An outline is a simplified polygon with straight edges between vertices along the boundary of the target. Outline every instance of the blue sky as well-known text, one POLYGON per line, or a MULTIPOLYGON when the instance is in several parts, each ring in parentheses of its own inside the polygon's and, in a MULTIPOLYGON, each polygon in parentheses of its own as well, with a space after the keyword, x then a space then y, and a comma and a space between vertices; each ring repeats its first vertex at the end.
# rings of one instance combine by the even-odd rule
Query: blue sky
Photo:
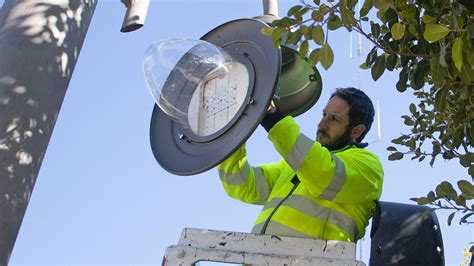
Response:
MULTIPOLYGON (((136 32, 125 34, 119 32, 125 10, 119 1, 102 0, 98 4, 60 113, 10 261, 11 265, 26 264, 159 264, 166 247, 177 243, 182 229, 188 227, 249 232, 261 208, 241 203, 227 197, 222 188, 215 169, 193 176, 175 176, 164 171, 154 159, 149 143, 149 125, 154 102, 147 90, 142 70, 143 53, 150 44, 164 38, 199 38, 213 28, 230 20, 262 15, 262 8, 260 0, 192 1, 152 0, 145 27, 136 32)), ((327 71, 320 69, 323 80, 323 94, 315 106, 297 119, 304 133, 313 137, 324 106, 333 88, 359 85, 373 99, 380 102, 381 127, 382 139, 378 141, 375 129, 366 137, 366 141, 377 141, 368 148, 381 158, 385 171, 385 182, 382 200, 409 203, 409 197, 424 195, 443 180, 455 181, 468 175, 456 162, 446 163, 438 159, 434 167, 407 160, 388 162, 386 149, 392 139, 407 131, 400 116, 408 111, 408 105, 413 99, 411 93, 398 93, 395 88, 398 73, 387 73, 375 83, 371 80, 370 71, 359 72, 358 65, 371 46, 363 40, 364 56, 360 58, 349 59, 350 41, 348 32, 341 30, 328 36, 336 55, 334 65, 327 71)), ((472 226, 447 225, 446 218, 449 213, 438 212, 444 241, 446 265, 459 265, 463 258, 462 251, 474 238, 472 226)), ((249 162, 256 164, 280 160, 260 127, 247 142, 249 162)), ((284 14, 291 5, 298 1, 280 1, 280 13, 284 14)), ((369 237, 365 237, 363 260, 368 261, 369 237)), ((357 38, 354 34, 353 50, 355 55, 357 38)))

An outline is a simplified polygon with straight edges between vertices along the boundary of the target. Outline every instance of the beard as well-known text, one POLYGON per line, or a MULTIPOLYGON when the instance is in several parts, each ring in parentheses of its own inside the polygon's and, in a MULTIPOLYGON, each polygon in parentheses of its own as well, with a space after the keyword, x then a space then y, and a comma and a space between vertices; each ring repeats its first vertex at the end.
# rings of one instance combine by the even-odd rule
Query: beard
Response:
MULTIPOLYGON (((330 151, 338 150, 351 143, 350 135, 351 133, 351 128, 348 127, 341 136, 337 137, 336 139, 324 144, 322 142, 321 145, 326 148, 330 151)), ((329 137, 326 132, 322 130, 317 130, 317 135, 321 134, 326 137, 329 137)))

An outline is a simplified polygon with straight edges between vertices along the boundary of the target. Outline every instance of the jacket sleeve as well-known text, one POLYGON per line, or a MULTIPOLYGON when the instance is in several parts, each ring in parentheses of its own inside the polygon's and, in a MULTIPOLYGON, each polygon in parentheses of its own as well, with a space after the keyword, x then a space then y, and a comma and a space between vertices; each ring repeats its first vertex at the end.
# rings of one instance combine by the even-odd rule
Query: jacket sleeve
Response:
POLYGON ((265 204, 276 181, 285 163, 283 160, 278 163, 264 164, 257 167, 252 167, 248 162, 246 158, 246 153, 245 144, 218 166, 218 172, 224 188, 227 194, 231 197, 247 203, 261 205, 265 204))
POLYGON ((383 170, 380 161, 375 155, 364 149, 358 148, 351 148, 338 152, 332 153, 324 147, 317 141, 313 141, 300 132, 300 128, 291 117, 286 117, 277 123, 270 131, 268 136, 277 150, 286 161, 297 173, 300 180, 313 196, 336 202, 356 204, 357 203, 366 203, 380 198, 383 184, 383 170))

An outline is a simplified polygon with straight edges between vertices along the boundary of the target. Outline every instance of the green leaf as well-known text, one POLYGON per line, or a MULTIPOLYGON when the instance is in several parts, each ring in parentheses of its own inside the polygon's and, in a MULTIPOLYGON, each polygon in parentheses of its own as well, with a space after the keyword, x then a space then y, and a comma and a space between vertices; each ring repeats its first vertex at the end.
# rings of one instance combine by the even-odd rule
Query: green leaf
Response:
POLYGON ((271 36, 274 29, 275 28, 269 27, 264 27, 261 29, 261 33, 266 36, 271 36))
POLYGON ((309 28, 307 25, 301 25, 299 30, 300 30, 303 35, 304 36, 308 36, 308 32, 309 28))
POLYGON ((432 59, 430 63, 430 68, 433 81, 436 84, 440 87, 439 84, 444 81, 445 77, 447 73, 447 70, 440 64, 439 59, 439 54, 435 54, 437 55, 433 55, 432 59))
POLYGON ((425 75, 427 74, 428 66, 425 67, 426 61, 420 61, 415 68, 413 73, 413 77, 410 84, 412 88, 416 90, 421 88, 424 86, 425 82, 425 75))
POLYGON ((303 59, 307 56, 309 48, 309 45, 307 40, 304 40, 301 44, 299 48, 299 55, 301 59, 303 59))
POLYGON ((324 4, 320 4, 319 9, 323 11, 324 12, 328 12, 330 9, 327 5, 323 3, 324 4))
POLYGON ((463 64, 460 71, 456 68, 454 69, 456 74, 460 77, 463 82, 468 83, 474 81, 474 70, 469 64, 467 61, 467 59, 463 57, 463 64))
POLYGON ((410 57, 409 56, 401 55, 400 58, 400 62, 401 66, 406 67, 410 61, 410 57))
POLYGON ((407 1, 405 0, 395 0, 395 9, 398 10, 403 10, 407 9, 407 1))
POLYGON ((393 153, 388 156, 388 160, 393 161, 402 159, 404 156, 405 155, 401 152, 396 152, 394 153, 393 153))
POLYGON ((455 212, 451 213, 448 217, 448 219, 447 222, 450 227, 453 217, 454 219, 455 212))
POLYGON ((358 0, 347 0, 347 1, 346 5, 348 9, 352 9, 358 2, 358 0))
POLYGON ((385 70, 385 57, 383 54, 375 59, 375 62, 371 70, 371 74, 374 81, 378 80, 385 70))
POLYGON ((375 23, 371 21, 371 31, 372 35, 376 38, 378 38, 380 34, 380 25, 377 23, 375 23))
MULTIPOLYGON (((420 11, 416 5, 414 4, 410 4, 409 6, 408 4, 408 8, 404 13, 406 20, 411 24, 415 23, 418 24, 420 19, 420 11)), ((411 3, 413 3, 412 1, 411 3)))
POLYGON ((321 64, 326 70, 329 69, 332 64, 334 59, 334 55, 332 50, 328 43, 325 43, 322 47, 320 52, 319 53, 319 57, 321 64))
POLYGON ((320 4, 320 0, 313 0, 314 4, 319 5, 320 4))
POLYGON ((377 51, 376 47, 373 47, 371 51, 368 54, 366 58, 365 64, 366 62, 367 66, 371 66, 373 62, 374 62, 377 57, 377 51))
POLYGON ((397 40, 401 40, 403 38, 405 30, 405 25, 400 23, 396 23, 392 26, 391 30, 391 34, 393 39, 397 40))
POLYGON ((332 14, 334 15, 331 15, 327 24, 328 29, 331 30, 335 30, 343 26, 343 24, 339 16, 332 14))
POLYGON ((319 49, 313 49, 315 50, 311 51, 308 61, 308 63, 312 66, 316 65, 317 61, 318 63, 319 56, 319 52, 321 49, 317 48, 319 49))
POLYGON ((425 24, 432 24, 434 22, 434 18, 433 17, 426 14, 424 15, 423 15, 422 19, 425 24))
POLYGON ((472 177, 474 178, 474 165, 471 165, 468 170, 468 174, 472 177))
POLYGON ((294 19, 287 17, 285 17, 279 20, 279 22, 280 26, 287 27, 293 26, 294 25, 298 23, 298 21, 294 19))
POLYGON ((427 24, 423 35, 426 41, 435 42, 440 40, 446 36, 450 31, 450 29, 445 26, 437 24, 427 24))
POLYGON ((276 20, 272 21, 270 25, 274 27, 282 27, 281 19, 274 19, 276 20))
POLYGON ((416 123, 409 117, 406 117, 404 121, 404 124, 408 126, 412 126, 416 123))
POLYGON ((431 202, 435 201, 436 199, 435 193, 432 191, 430 191, 427 195, 428 200, 431 202))
POLYGON ((296 45, 300 40, 302 36, 302 32, 298 30, 294 32, 289 32, 287 33, 287 37, 285 43, 288 44, 294 44, 296 45))
POLYGON ((469 181, 463 180, 461 180, 457 182, 459 188, 465 198, 469 200, 474 198, 474 187, 469 181))
POLYGON ((370 69, 370 67, 366 64, 368 63, 363 62, 365 63, 360 64, 359 67, 360 68, 364 70, 370 69))
POLYGON ((469 38, 474 38, 474 24, 469 24, 471 25, 467 26, 467 28, 466 28, 469 38))
POLYGON ((452 52, 452 57, 456 67, 460 72, 463 64, 462 53, 462 39, 457 37, 453 45, 452 52))
POLYGON ((419 34, 417 29, 415 25, 414 24, 410 24, 408 29, 409 33, 418 38, 419 34))
POLYGON ((275 48, 278 48, 280 44, 281 40, 282 37, 286 30, 285 28, 278 28, 274 29, 271 35, 272 40, 274 44, 275 48))
MULTIPOLYGON (((442 112, 445 110, 446 104, 446 97, 448 93, 449 89, 444 87, 440 87, 442 88, 436 92, 435 99, 435 106, 438 111, 442 112)), ((436 144, 434 147, 439 148, 436 144)), ((439 153, 439 150, 438 151, 439 153)))
POLYGON ((392 140, 391 142, 395 144, 401 145, 403 144, 403 140, 402 137, 404 136, 397 138, 392 140))
POLYGON ((340 11, 343 25, 350 31, 351 31, 353 25, 355 25, 356 21, 356 20, 353 13, 349 9, 343 8, 341 8, 340 11))
POLYGON ((287 15, 288 16, 292 16, 299 12, 303 7, 301 5, 297 5, 292 7, 288 10, 287 15))
POLYGON ((456 197, 455 199, 455 203, 459 206, 466 206, 466 198, 461 195, 461 196, 456 197))
POLYGON ((397 150, 394 146, 390 146, 386 148, 388 151, 397 151, 397 150))
POLYGON ((306 14, 308 11, 312 10, 312 9, 308 7, 303 7, 305 8, 301 9, 299 13, 301 16, 306 14))
POLYGON ((322 45, 324 44, 324 32, 321 26, 319 25, 315 25, 312 29, 312 37, 315 41, 317 44, 322 45))
POLYGON ((396 65, 398 58, 396 54, 390 54, 386 59, 386 66, 387 70, 392 71, 396 66, 396 65))
POLYGON ((382 21, 389 24, 390 25, 396 23, 398 20, 398 15, 394 8, 392 7, 387 9, 383 16, 382 21))
POLYGON ((384 11, 385 13, 385 10, 392 6, 393 2, 394 1, 382 0, 372 0, 373 5, 377 8, 384 11))
POLYGON ((371 8, 372 10, 373 5, 372 4, 372 0, 365 0, 363 5, 362 8, 361 8, 359 13, 361 17, 366 17, 369 12, 371 8))
POLYGON ((463 167, 467 167, 466 168, 470 166, 473 162, 474 155, 469 153, 464 155, 463 155, 459 157, 460 163, 463 167))
POLYGON ((435 188, 438 197, 444 197, 448 199, 454 199, 457 197, 457 193, 454 189, 451 183, 447 182, 448 181, 444 181, 435 188))
POLYGON ((448 151, 443 152, 442 156, 444 159, 449 160, 453 158, 454 157, 453 152, 448 150, 448 151))
POLYGON ((431 203, 429 199, 425 197, 421 197, 416 200, 416 201, 418 205, 426 205, 430 203, 431 203))
POLYGON ((473 51, 474 49, 471 48, 469 53, 468 53, 466 57, 467 59, 468 64, 472 67, 471 68, 474 66, 474 51, 473 51))
POLYGON ((407 69, 405 68, 403 68, 399 75, 399 80, 396 85, 396 87, 399 92, 403 92, 406 91, 407 87, 408 76, 407 69))
MULTIPOLYGON (((452 137, 452 143, 453 147, 458 148, 459 148, 462 142, 463 142, 464 134, 463 130, 462 128, 458 128, 454 130, 454 133, 452 137)), ((455 119, 460 116, 458 116, 453 118, 455 119)))
POLYGON ((411 201, 417 202, 419 199, 420 198, 410 198, 411 201))
POLYGON ((325 12, 321 9, 317 10, 314 10, 311 15, 312 19, 316 22, 322 22, 324 18, 325 12))
POLYGON ((413 113, 413 115, 416 114, 417 109, 416 111, 416 105, 413 103, 411 103, 409 107, 409 109, 412 115, 413 113))
POLYGON ((441 147, 439 143, 437 141, 433 141, 432 143, 433 147, 433 151, 434 155, 438 155, 441 151, 441 147))

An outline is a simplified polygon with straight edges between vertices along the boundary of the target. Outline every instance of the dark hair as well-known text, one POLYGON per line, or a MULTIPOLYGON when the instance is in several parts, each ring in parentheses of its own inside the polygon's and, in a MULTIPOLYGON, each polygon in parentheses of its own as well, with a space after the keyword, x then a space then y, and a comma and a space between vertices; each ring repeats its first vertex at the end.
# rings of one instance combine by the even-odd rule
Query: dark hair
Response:
POLYGON ((356 141, 361 142, 367 133, 370 129, 374 118, 374 107, 369 97, 362 91, 358 89, 351 87, 346 88, 339 88, 331 95, 330 99, 336 96, 340 97, 348 103, 349 107, 349 118, 350 120, 349 125, 349 129, 359 124, 365 125, 366 129, 356 141))

